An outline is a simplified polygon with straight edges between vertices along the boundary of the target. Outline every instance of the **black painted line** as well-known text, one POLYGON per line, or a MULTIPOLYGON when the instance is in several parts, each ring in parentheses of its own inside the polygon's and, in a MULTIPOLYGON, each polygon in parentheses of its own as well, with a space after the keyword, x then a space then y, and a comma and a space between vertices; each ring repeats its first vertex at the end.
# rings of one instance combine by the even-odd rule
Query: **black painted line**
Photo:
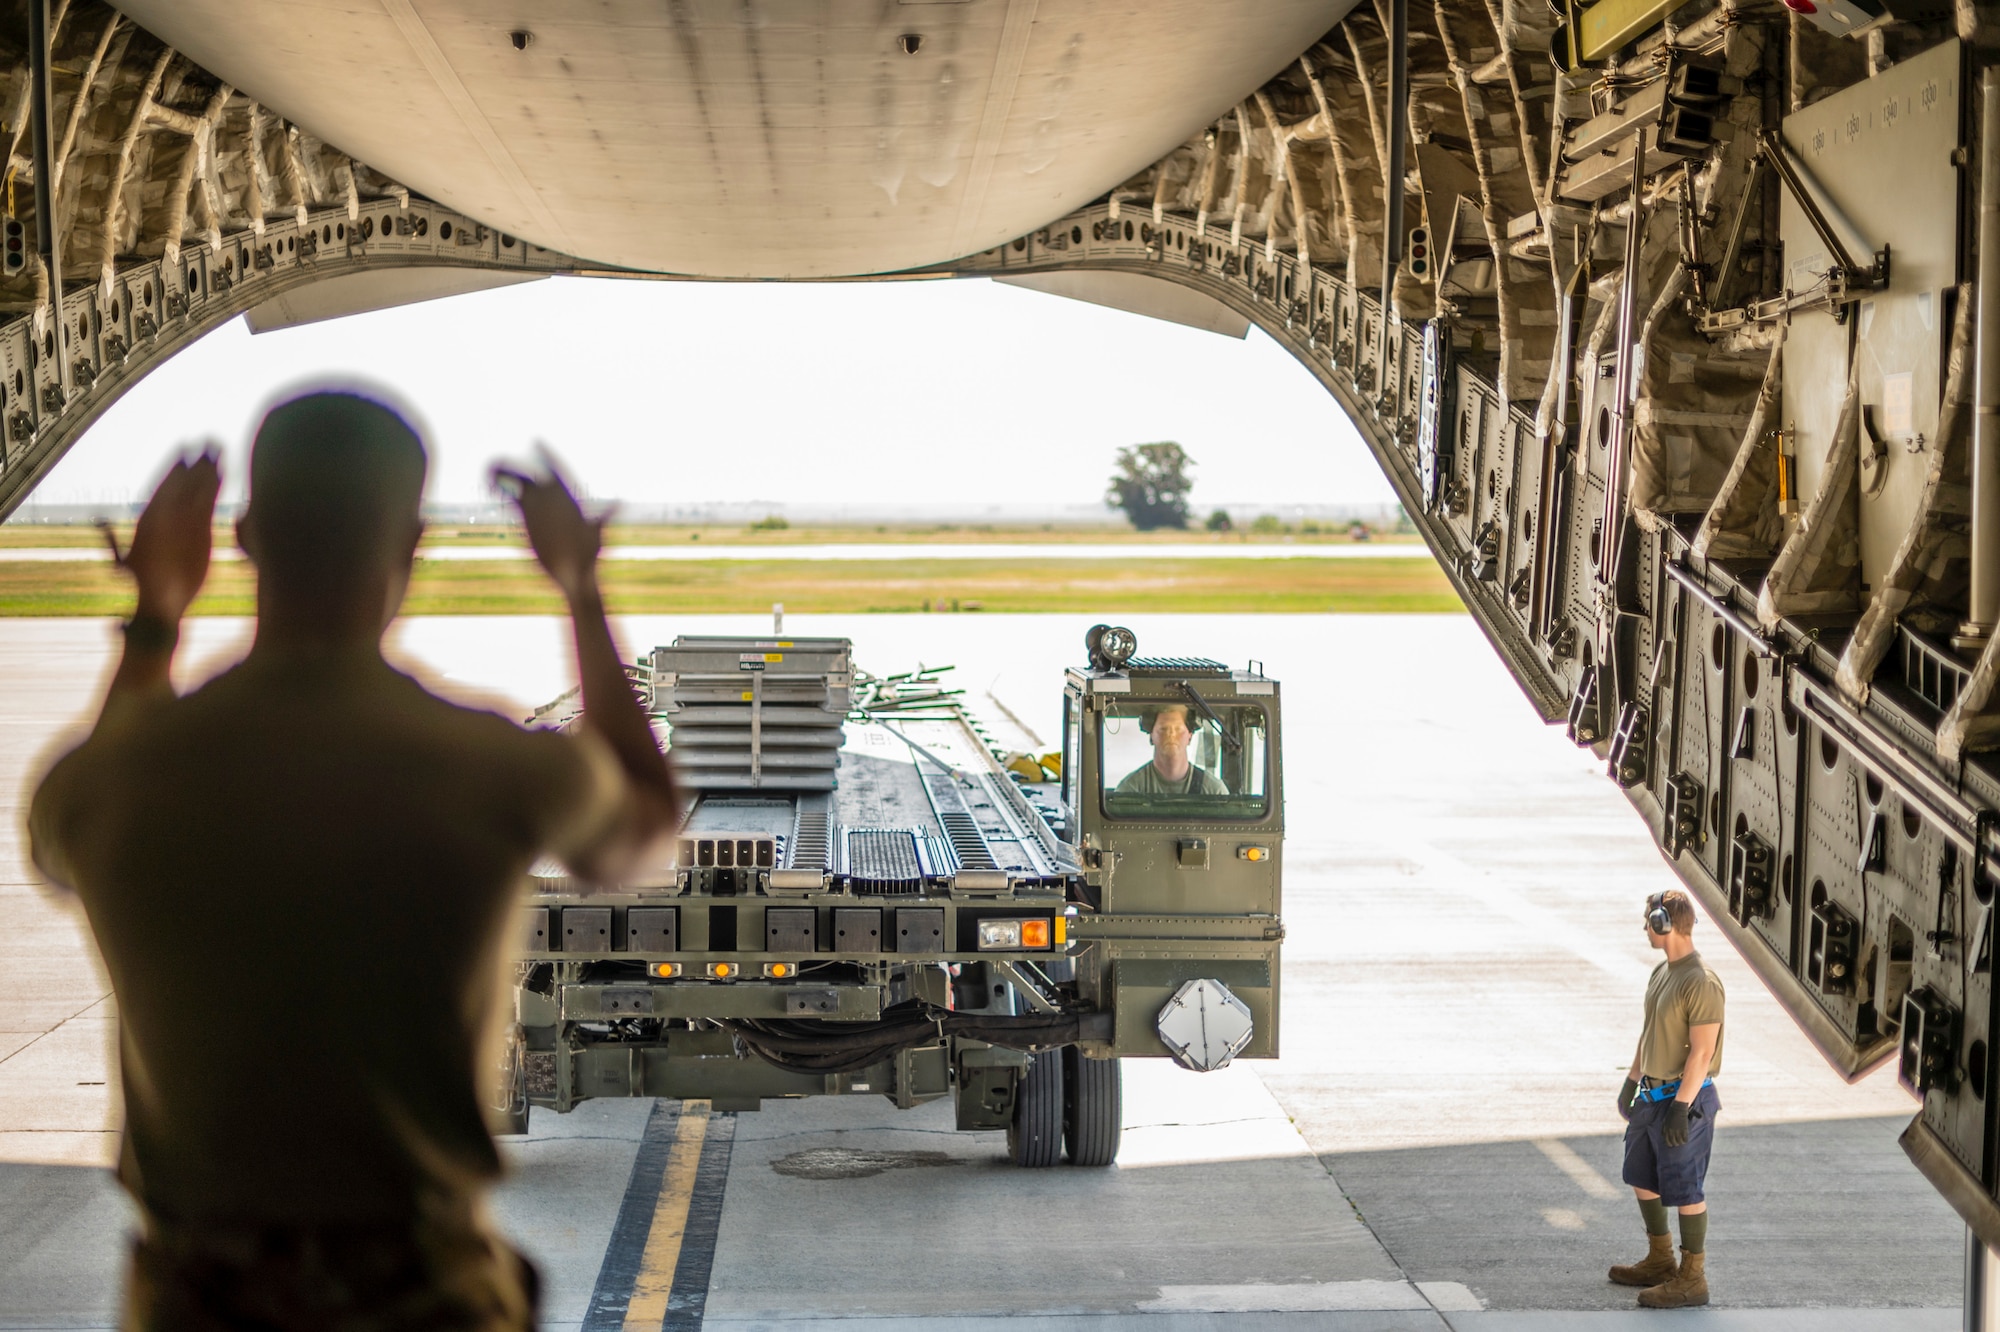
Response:
POLYGON ((699 1332, 703 1324, 738 1115, 727 1112, 710 1115, 696 1175, 679 1257, 662 1332, 699 1332))
POLYGON ((622 1332, 632 1291, 643 1260, 663 1182, 665 1166, 678 1132, 681 1104, 678 1099, 656 1099, 644 1131, 620 1208, 582 1324, 582 1332, 622 1332))

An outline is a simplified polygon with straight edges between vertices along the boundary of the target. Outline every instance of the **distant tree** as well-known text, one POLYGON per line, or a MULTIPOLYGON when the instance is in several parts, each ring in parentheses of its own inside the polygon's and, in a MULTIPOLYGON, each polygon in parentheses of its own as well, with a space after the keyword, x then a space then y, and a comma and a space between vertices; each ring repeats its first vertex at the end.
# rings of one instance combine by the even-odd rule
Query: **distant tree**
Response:
POLYGON ((782 515, 772 514, 748 524, 751 531, 779 531, 789 529, 790 524, 782 515))
POLYGON ((1251 525, 1252 533, 1260 535, 1276 535, 1286 533, 1288 529, 1281 519, 1273 514, 1266 513, 1258 516, 1251 525))
POLYGON ((1228 532, 1233 530, 1233 522, 1226 509, 1214 509, 1208 517, 1205 523, 1206 530, 1213 532, 1228 532))
POLYGON ((1194 463, 1178 443, 1168 441, 1122 447, 1118 453, 1106 497, 1107 504, 1123 510, 1135 528, 1140 530, 1185 529, 1189 521, 1187 498, 1193 484, 1188 474, 1194 463))

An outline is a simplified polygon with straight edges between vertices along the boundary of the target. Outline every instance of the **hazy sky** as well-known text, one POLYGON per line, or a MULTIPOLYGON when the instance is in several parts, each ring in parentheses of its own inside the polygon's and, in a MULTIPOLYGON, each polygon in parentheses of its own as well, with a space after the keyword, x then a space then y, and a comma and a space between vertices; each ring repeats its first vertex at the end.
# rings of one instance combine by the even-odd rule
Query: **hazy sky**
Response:
POLYGON ((1196 458, 1196 502, 1389 503, 1394 495, 1346 419, 1305 369, 1258 331, 1241 341, 982 280, 836 284, 657 283, 556 279, 256 336, 237 320, 145 378, 106 414, 37 490, 42 502, 116 502, 146 491, 176 444, 212 437, 226 444, 233 482, 261 405, 288 384, 318 376, 358 376, 390 386, 425 415, 435 451, 430 498, 450 502, 484 499, 487 460, 546 439, 595 495, 648 502, 769 501, 782 503, 1063 505, 1098 501, 1119 445, 1174 438, 1196 458))

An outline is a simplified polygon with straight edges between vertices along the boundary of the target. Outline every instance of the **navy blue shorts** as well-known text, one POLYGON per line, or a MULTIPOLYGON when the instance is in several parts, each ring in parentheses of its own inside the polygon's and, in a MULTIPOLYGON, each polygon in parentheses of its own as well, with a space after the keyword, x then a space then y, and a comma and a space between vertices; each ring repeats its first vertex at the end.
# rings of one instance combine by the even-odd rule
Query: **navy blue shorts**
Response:
POLYGON ((1720 1100, 1713 1084, 1699 1091, 1689 1111, 1687 1143, 1677 1148, 1665 1145, 1662 1134, 1672 1100, 1657 1102, 1640 1101, 1635 1107, 1625 1135, 1625 1151, 1622 1175, 1625 1184, 1659 1194, 1662 1203, 1673 1208, 1704 1202, 1703 1188, 1720 1100))

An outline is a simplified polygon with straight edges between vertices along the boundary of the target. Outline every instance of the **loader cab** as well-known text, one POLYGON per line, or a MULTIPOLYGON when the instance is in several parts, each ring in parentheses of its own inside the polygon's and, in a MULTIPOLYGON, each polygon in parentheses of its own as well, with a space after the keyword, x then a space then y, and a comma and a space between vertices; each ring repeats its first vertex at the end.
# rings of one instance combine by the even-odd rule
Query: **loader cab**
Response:
POLYGON ((1144 917, 1151 923, 1171 922, 1180 946, 1167 956, 1106 942, 1079 975, 1099 977, 1120 1013, 1119 1054, 1156 1054, 1159 1037, 1124 1016, 1155 1011, 1190 978, 1222 978, 1258 1019, 1246 1057, 1276 1054, 1283 820, 1279 688, 1258 666, 1239 671, 1204 657, 1141 657, 1130 630, 1098 625, 1087 638, 1088 664, 1065 674, 1063 800, 1067 837, 1083 870, 1082 903, 1117 933, 1117 918, 1144 917))

